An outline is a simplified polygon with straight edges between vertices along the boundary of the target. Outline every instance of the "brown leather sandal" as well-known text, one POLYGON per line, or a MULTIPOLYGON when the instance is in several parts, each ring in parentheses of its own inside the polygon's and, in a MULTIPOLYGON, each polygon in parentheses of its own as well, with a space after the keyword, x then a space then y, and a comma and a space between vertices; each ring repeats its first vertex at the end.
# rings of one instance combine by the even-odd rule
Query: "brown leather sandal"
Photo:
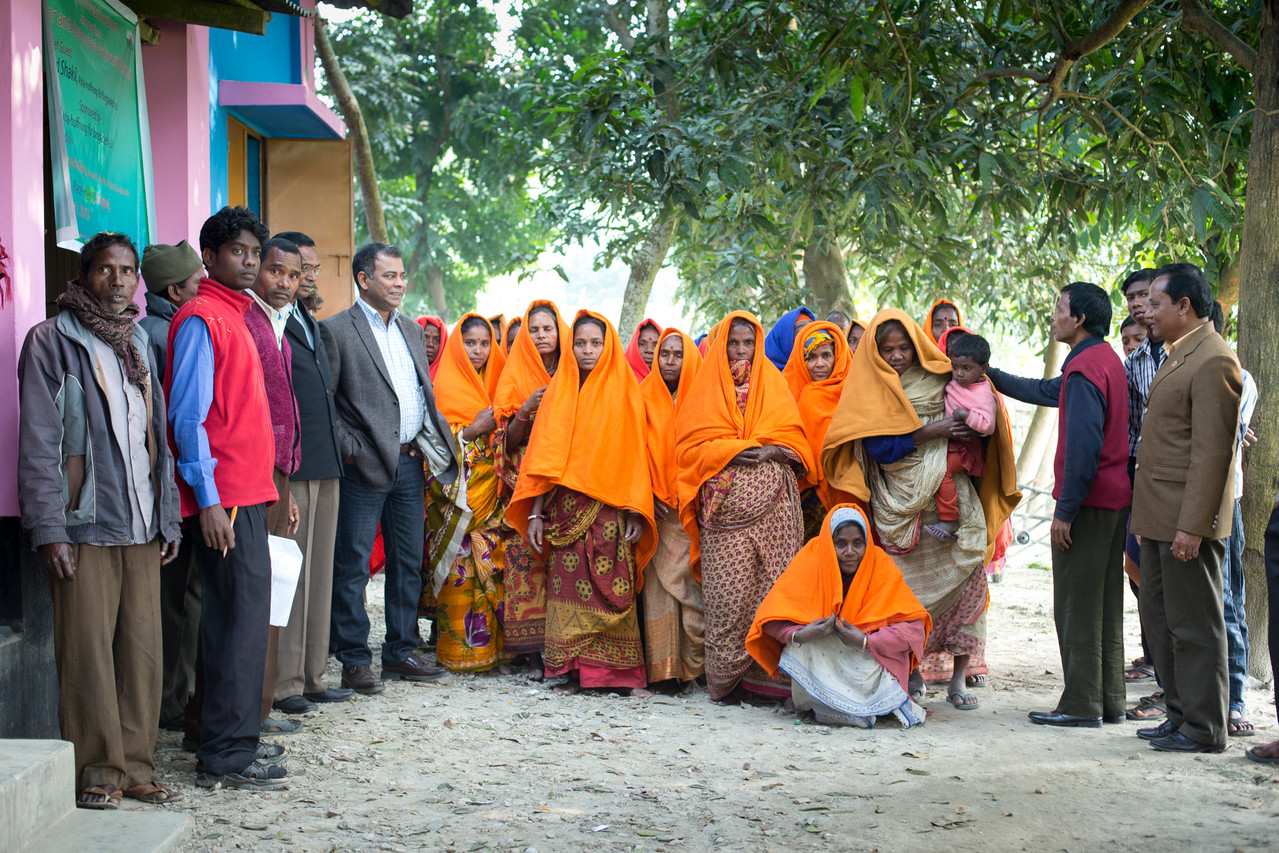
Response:
POLYGON ((185 795, 154 780, 150 783, 135 785, 124 790, 124 795, 142 802, 155 805, 166 805, 183 799, 185 795))
POLYGON ((76 807, 93 810, 113 810, 118 809, 121 801, 121 791, 116 786, 106 783, 92 786, 83 789, 78 795, 76 801, 76 807))

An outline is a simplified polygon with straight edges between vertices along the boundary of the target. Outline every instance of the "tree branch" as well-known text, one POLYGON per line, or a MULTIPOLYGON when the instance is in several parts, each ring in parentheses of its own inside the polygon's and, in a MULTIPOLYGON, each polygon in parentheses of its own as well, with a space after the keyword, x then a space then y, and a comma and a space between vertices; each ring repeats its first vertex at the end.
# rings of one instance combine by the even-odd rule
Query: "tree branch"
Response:
POLYGON ((1248 72, 1252 74, 1257 55, 1256 50, 1241 39, 1204 9, 1199 0, 1180 0, 1182 15, 1181 28, 1191 31, 1199 32, 1232 57, 1248 72))
POLYGON ((1027 79, 1039 83, 1046 83, 1048 78, 1044 73, 1030 69, 1020 68, 1002 68, 998 69, 991 69, 974 75, 971 84, 979 84, 998 79, 1027 79))
POLYGON ((618 13, 622 9, 624 0, 620 0, 615 4, 610 4, 605 0, 601 0, 600 6, 607 23, 618 39, 620 44, 625 50, 630 51, 634 48, 636 41, 624 22, 620 18, 618 13))
POLYGON ((1042 113, 1063 95, 1063 82, 1071 68, 1077 60, 1103 47, 1121 33, 1136 15, 1146 8, 1153 0, 1124 0, 1098 29, 1081 38, 1071 41, 1064 47, 1043 83, 1049 90, 1039 108, 1042 113))

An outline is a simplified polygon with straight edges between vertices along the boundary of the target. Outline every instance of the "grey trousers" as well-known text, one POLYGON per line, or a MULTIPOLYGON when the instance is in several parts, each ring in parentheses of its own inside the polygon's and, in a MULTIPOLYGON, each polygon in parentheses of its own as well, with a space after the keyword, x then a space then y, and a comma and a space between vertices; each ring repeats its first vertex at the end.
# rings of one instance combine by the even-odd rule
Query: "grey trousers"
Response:
POLYGON ((334 548, 339 502, 339 478, 290 482, 289 488, 298 506, 300 522, 294 538, 303 554, 303 563, 288 624, 280 630, 275 697, 277 701, 297 694, 321 692, 326 688, 322 678, 328 660, 334 548))

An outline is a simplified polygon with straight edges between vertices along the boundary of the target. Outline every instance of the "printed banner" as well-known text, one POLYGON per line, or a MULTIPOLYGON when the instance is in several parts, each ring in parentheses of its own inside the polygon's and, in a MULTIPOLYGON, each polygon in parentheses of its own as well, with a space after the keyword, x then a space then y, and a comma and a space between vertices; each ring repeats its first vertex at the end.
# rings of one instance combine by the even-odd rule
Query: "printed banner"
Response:
POLYGON ((44 0, 44 51, 50 122, 56 237, 58 245, 75 251, 89 237, 103 230, 128 234, 140 248, 148 244, 154 231, 154 208, 151 183, 151 152, 137 20, 132 12, 114 0, 44 0))

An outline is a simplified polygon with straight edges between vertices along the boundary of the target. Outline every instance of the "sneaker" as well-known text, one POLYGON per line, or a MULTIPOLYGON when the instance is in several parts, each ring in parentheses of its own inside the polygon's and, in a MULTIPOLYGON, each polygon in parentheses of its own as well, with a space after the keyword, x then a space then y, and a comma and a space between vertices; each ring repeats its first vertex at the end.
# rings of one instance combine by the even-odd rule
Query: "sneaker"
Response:
POLYGON ((220 784, 226 788, 255 791, 279 790, 288 787, 287 771, 283 767, 273 764, 265 764, 256 760, 239 771, 223 774, 214 774, 204 770, 197 769, 195 782, 198 787, 213 788, 220 784))

